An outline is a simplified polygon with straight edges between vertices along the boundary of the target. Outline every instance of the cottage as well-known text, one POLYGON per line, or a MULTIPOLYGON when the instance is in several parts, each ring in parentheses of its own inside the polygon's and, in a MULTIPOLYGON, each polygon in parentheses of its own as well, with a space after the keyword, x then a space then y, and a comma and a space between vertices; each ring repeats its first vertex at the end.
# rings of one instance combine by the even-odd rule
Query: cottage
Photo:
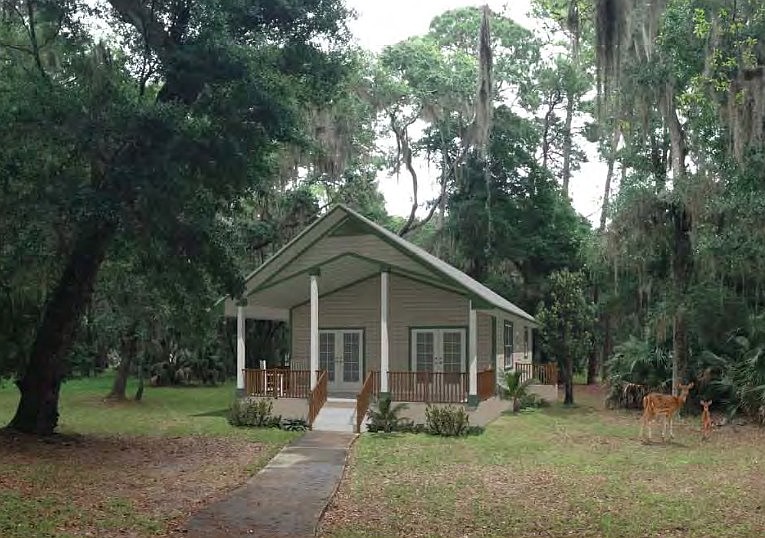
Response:
POLYGON ((276 397, 284 414, 304 414, 312 423, 326 401, 351 402, 357 429, 372 395, 389 394, 394 401, 421 403, 411 413, 421 415, 425 403, 457 403, 473 411, 495 395, 498 378, 508 369, 519 369, 552 388, 546 393, 555 395, 555 368, 532 365, 532 330, 537 324, 532 316, 457 269, 341 204, 326 213, 246 278, 245 301, 224 300, 225 315, 237 318, 237 390, 240 395, 276 397), (289 368, 267 369, 245 368, 244 324, 246 319, 282 320, 289 323, 291 343, 289 368))

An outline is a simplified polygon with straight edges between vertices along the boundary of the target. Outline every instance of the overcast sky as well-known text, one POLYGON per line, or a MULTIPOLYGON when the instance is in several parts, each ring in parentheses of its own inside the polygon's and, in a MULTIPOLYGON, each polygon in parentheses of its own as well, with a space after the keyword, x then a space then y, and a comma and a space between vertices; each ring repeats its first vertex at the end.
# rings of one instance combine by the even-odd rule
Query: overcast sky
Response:
MULTIPOLYGON (((472 2, 468 0, 346 0, 347 4, 358 12, 358 19, 352 23, 352 28, 361 45, 370 50, 378 52, 384 47, 412 36, 426 33, 432 19, 445 11, 466 6, 478 6, 488 2, 472 2)), ((605 179, 605 165, 599 162, 594 148, 588 148, 589 161, 572 178, 570 189, 574 205, 578 212, 596 222, 599 218, 599 211, 605 179)), ((399 179, 385 175, 380 177, 380 189, 385 196, 388 210, 391 214, 407 216, 411 207, 411 183, 408 175, 402 174, 399 179)), ((521 25, 532 28, 532 24, 527 14, 530 9, 530 0, 508 0, 502 1, 488 0, 492 10, 504 12, 521 25)), ((425 163, 420 164, 418 172, 420 183, 419 201, 430 200, 437 196, 437 170, 433 167, 430 171, 425 163)))

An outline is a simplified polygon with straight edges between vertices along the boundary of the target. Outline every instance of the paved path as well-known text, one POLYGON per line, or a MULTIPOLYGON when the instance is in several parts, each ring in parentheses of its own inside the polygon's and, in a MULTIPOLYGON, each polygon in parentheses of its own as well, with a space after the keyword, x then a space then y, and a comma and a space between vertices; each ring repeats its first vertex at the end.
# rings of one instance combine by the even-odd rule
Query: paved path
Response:
POLYGON ((355 427, 356 407, 356 400, 329 398, 322 408, 313 423, 313 431, 354 432, 355 427))
POLYGON ((318 521, 336 489, 342 476, 347 455, 355 436, 349 433, 310 431, 278 453, 269 464, 228 497, 208 507, 193 517, 188 524, 188 536, 196 538, 243 537, 301 538, 314 536, 318 521))

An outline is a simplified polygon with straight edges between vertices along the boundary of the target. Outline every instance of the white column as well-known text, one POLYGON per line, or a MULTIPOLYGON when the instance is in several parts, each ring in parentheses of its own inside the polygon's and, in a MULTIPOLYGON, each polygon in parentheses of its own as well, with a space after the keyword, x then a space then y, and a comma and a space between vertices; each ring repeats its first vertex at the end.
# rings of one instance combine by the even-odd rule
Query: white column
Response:
POLYGON ((237 366, 236 387, 238 395, 243 395, 245 387, 244 383, 245 355, 245 321, 244 310, 242 306, 237 306, 237 366))
POLYGON ((477 404, 477 377, 478 373, 477 340, 477 314, 473 306, 471 300, 469 314, 469 344, 468 348, 469 354, 469 403, 473 403, 477 404))
POLYGON ((318 285, 318 276, 313 273, 310 277, 310 385, 311 389, 316 387, 318 377, 317 372, 319 368, 319 308, 318 285))
POLYGON ((381 362, 380 391, 384 393, 389 392, 388 380, 389 362, 389 338, 388 327, 389 305, 389 272, 385 270, 381 272, 381 307, 380 336, 381 348, 380 352, 381 362))

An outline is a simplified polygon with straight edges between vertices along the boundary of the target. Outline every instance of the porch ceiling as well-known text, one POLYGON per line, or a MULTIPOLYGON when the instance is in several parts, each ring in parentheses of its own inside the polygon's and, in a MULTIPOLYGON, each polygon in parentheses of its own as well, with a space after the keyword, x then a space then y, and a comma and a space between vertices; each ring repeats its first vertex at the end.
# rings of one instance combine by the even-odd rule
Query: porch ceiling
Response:
MULTIPOLYGON (((380 274, 380 265, 373 261, 359 258, 349 254, 327 262, 320 267, 319 290, 320 296, 331 293, 352 284, 380 274)), ((310 300, 310 281, 308 273, 302 272, 301 273, 288 277, 262 289, 255 291, 248 296, 248 303, 278 309, 289 309, 310 300)))

